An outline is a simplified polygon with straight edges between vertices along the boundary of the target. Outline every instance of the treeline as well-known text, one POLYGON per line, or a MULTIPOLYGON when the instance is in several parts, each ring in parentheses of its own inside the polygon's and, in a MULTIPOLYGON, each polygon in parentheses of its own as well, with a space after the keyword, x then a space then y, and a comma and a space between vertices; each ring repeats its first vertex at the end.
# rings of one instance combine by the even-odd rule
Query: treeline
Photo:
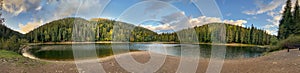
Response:
POLYGON ((4 25, 2 22, 0 25, 0 38, 6 39, 10 38, 10 37, 15 35, 17 38, 21 38, 25 36, 24 35, 16 31, 12 30, 4 25))
POLYGON ((292 35, 299 35, 300 33, 300 13, 298 0, 296 1, 294 9, 292 11, 292 5, 291 0, 287 0, 284 10, 282 14, 282 19, 280 21, 278 34, 278 38, 279 40, 283 40, 287 38, 292 35))
POLYGON ((227 43, 236 43, 251 44, 266 45, 270 44, 271 38, 276 36, 269 35, 265 31, 258 29, 253 26, 249 28, 246 28, 229 24, 218 23, 214 23, 196 27, 182 30, 175 33, 166 33, 158 34, 148 29, 130 24, 118 21, 103 19, 99 18, 97 19, 93 19, 89 21, 84 19, 78 18, 66 18, 58 20, 46 24, 26 34, 27 38, 29 42, 56 42, 79 41, 105 41, 128 42, 126 41, 135 42, 151 42, 155 41, 160 42, 180 42, 177 34, 181 35, 185 35, 187 37, 182 38, 181 42, 186 39, 194 39, 197 35, 198 42, 205 43, 212 43, 212 37, 213 27, 208 25, 216 25, 214 26, 222 25, 226 25, 226 39, 227 43), (195 30, 196 35, 191 35, 191 30, 195 30))
POLYGON ((3 23, 0 23, 0 50, 8 50, 20 53, 20 47, 25 44, 29 42, 27 40, 23 38, 24 36, 24 35, 16 31, 12 30, 4 25, 3 23))
POLYGON ((59 42, 76 41, 80 41, 78 42, 85 41, 112 41, 113 34, 115 37, 116 36, 121 37, 130 36, 128 35, 129 33, 128 32, 131 32, 131 37, 124 40, 125 41, 140 42, 144 42, 155 41, 153 37, 157 34, 156 33, 152 31, 145 28, 140 27, 136 27, 133 25, 117 21, 104 19, 93 19, 90 21, 80 18, 65 18, 63 19, 55 20, 29 32, 26 35, 29 42, 59 42), (117 24, 121 25, 117 27, 120 27, 124 27, 121 29, 115 29, 112 28, 117 26, 117 24), (125 28, 134 28, 134 30, 130 31, 130 29, 123 29, 125 28), (114 35, 113 33, 114 30, 117 32, 114 35), (125 31, 126 32, 128 33, 126 35, 125 31), (116 26, 113 25, 116 24, 116 26), (77 29, 75 30, 72 29, 77 29))
MULTIPOLYGON (((191 33, 191 31, 189 30, 195 30, 196 34, 198 38, 199 42, 204 43, 211 43, 213 38, 212 37, 212 30, 209 30, 215 28, 221 25, 225 25, 226 31, 226 35, 225 39, 227 43, 237 43, 250 44, 265 45, 269 45, 271 42, 271 38, 275 38, 276 36, 271 35, 267 33, 266 32, 266 31, 255 28, 253 25, 251 27, 247 28, 241 27, 242 26, 237 26, 229 24, 219 23, 210 23, 212 24, 208 24, 201 26, 194 27, 194 29, 188 29, 183 30, 176 32, 179 33, 191 33)), ((177 36, 176 33, 163 33, 158 35, 158 41, 171 42, 173 41, 176 42, 180 41, 177 36)), ((189 37, 189 38, 193 38, 194 37, 189 37)), ((187 38, 183 38, 183 39, 187 39, 187 38)))
POLYGON ((25 39, 19 38, 15 35, 14 35, 9 38, 8 39, 0 38, 0 50, 8 50, 13 51, 19 53, 21 53, 21 48, 19 48, 27 44, 29 42, 25 39))

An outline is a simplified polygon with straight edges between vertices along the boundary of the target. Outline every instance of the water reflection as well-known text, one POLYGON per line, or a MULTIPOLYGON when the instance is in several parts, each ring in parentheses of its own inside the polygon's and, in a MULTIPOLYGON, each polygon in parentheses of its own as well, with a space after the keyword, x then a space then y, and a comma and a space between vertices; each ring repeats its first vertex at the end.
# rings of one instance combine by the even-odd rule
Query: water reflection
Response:
MULTIPOLYGON (((127 44, 129 45, 130 51, 149 51, 153 52, 158 53, 175 56, 181 56, 181 55, 181 51, 186 52, 190 52, 186 50, 196 49, 200 49, 200 57, 203 58, 209 58, 211 54, 211 49, 212 45, 201 44, 203 45, 187 44, 190 46, 188 47, 196 46, 200 46, 200 48, 188 48, 182 49, 180 48, 188 45, 180 44, 146 44, 132 43, 127 44)), ((43 44, 45 45, 34 45, 32 46, 33 48, 29 50, 30 53, 36 57, 43 59, 54 60, 72 60, 73 58, 73 56, 72 45, 62 44, 49 45, 43 44)), ((261 54, 267 50, 262 48, 257 47, 245 46, 226 46, 226 59, 230 59, 247 58, 257 57, 261 55, 263 55, 261 54)), ((95 46, 98 57, 103 57, 113 55, 111 44, 95 44, 95 46)), ((78 44, 75 46, 80 46, 82 47, 91 45, 93 44, 78 44)), ((116 46, 120 47, 126 47, 126 45, 122 44, 116 46)), ((92 50, 92 48, 90 49, 81 49, 84 50, 92 50)), ((213 45, 216 46, 222 46, 220 45, 213 45)), ((120 50, 126 50, 124 49, 117 49, 120 50)), ((183 56, 188 56, 186 55, 182 55, 183 56)), ((188 54, 191 55, 193 54, 188 54)))

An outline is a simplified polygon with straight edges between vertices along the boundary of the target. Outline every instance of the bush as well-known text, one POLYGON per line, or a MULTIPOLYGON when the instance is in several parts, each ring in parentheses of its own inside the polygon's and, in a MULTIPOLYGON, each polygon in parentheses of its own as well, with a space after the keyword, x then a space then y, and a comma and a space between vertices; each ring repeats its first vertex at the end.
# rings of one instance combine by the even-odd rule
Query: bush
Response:
POLYGON ((0 50, 6 50, 13 51, 18 53, 19 50, 21 46, 26 44, 27 43, 29 42, 25 39, 19 39, 15 36, 13 36, 11 37, 10 38, 6 40, 2 38, 0 40, 0 50))
POLYGON ((271 37, 270 40, 270 45, 274 46, 278 44, 279 41, 278 40, 276 37, 271 37))
POLYGON ((282 40, 278 42, 276 47, 272 48, 273 51, 279 50, 286 49, 286 45, 289 45, 300 44, 300 35, 291 35, 286 39, 282 40))

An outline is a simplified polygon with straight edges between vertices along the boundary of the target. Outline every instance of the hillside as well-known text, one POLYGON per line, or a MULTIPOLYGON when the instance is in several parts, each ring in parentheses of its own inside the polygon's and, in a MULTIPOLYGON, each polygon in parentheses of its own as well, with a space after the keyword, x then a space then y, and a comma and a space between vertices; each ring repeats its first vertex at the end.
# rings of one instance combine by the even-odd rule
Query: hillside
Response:
POLYGON ((0 38, 7 39, 15 35, 17 37, 21 37, 19 38, 23 37, 23 34, 20 33, 9 28, 4 25, 0 25, 0 38))
POLYGON ((23 45, 25 44, 23 43, 27 43, 26 39, 22 39, 24 38, 24 34, 22 34, 9 28, 4 25, 0 25, 0 50, 8 50, 16 52, 19 52, 19 48, 23 45))
MULTIPOLYGON (((179 33, 189 35, 185 33, 189 33, 193 32, 190 30, 195 30, 195 33, 197 33, 197 38, 200 43, 210 43, 213 41, 210 39, 219 39, 216 37, 212 37, 212 32, 218 30, 220 25, 225 25, 226 31, 226 35, 225 39, 227 43, 239 43, 248 44, 265 45, 269 45, 271 42, 271 38, 275 38, 276 40, 276 36, 271 35, 267 33, 263 30, 255 28, 252 24, 252 27, 248 28, 243 27, 230 24, 220 23, 210 23, 205 25, 199 26, 197 26, 192 29, 186 29, 178 31, 175 33, 167 33, 159 34, 159 41, 169 42, 170 41, 176 41, 178 42, 179 40, 176 34, 177 33, 179 33)), ((195 37, 188 37, 184 38, 181 39, 185 40, 186 39, 190 39, 194 38, 195 40, 195 37)))
POLYGON ((152 31, 142 27, 136 27, 133 25, 122 22, 112 20, 102 19, 96 20, 98 19, 94 19, 90 21, 80 18, 63 18, 65 19, 61 19, 53 21, 33 30, 26 34, 27 38, 30 42, 55 42, 76 41, 111 41, 112 39, 111 35, 115 35, 119 37, 122 37, 129 36, 128 33, 131 32, 131 38, 122 39, 122 41, 127 41, 129 40, 133 42, 139 42, 144 41, 146 42, 151 41, 155 41, 155 37, 153 36, 157 35, 156 33, 152 31), (123 27, 122 29, 120 28, 114 30, 120 32, 118 33, 112 33, 114 29, 113 28, 113 23, 118 24, 119 27, 123 27), (134 30, 132 31, 128 31, 131 29, 123 29, 126 28, 134 28, 134 30), (76 23, 76 26, 72 25, 76 23), (75 28, 78 30, 73 30, 75 28))
MULTIPOLYGON (((55 20, 40 27, 26 34, 27 38, 30 42, 55 42, 78 41, 113 41, 112 37, 119 41, 142 42, 149 42, 153 41, 166 42, 179 42, 177 35, 181 33, 188 35, 187 37, 183 38, 183 40, 191 39, 196 38, 189 34, 192 29, 185 29, 178 31, 175 33, 166 33, 158 34, 148 29, 130 24, 118 21, 111 20, 99 18, 91 19, 90 21, 80 18, 65 18, 63 19, 55 20), (72 30, 76 28, 78 30, 72 30), (131 29, 135 29, 132 32, 131 29), (76 24, 76 26, 73 25, 76 24)), ((218 25, 226 25, 226 39, 227 43, 236 43, 251 44, 266 45, 270 44, 270 39, 276 37, 266 33, 264 30, 258 29, 253 26, 249 28, 242 27, 229 24, 219 23, 211 23, 205 25, 194 27, 198 37, 199 42, 204 43, 210 43, 213 37, 211 35, 214 30, 218 29, 218 25)))

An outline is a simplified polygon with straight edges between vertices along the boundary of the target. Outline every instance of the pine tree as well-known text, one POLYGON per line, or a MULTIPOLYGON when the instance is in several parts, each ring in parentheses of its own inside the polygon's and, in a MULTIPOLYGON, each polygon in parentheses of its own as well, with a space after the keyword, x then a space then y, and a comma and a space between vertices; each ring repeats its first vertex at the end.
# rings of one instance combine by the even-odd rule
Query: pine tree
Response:
POLYGON ((249 40, 251 44, 254 44, 254 39, 253 41, 254 37, 253 39, 254 35, 253 32, 254 34, 254 27, 252 23, 251 27, 250 32, 249 36, 250 34, 250 39, 249 40))
POLYGON ((293 15, 294 15, 293 18, 293 26, 291 28, 293 29, 291 30, 293 34, 299 34, 300 32, 300 15, 299 4, 298 0, 297 0, 295 4, 294 12, 293 15))
POLYGON ((0 25, 4 25, 5 19, 1 17, 2 15, 2 10, 3 4, 3 0, 0 0, 0 12, 1 10, 0 15, 0 25))
POLYGON ((291 18, 292 16, 291 7, 292 9, 291 4, 291 0, 287 0, 286 5, 284 9, 283 15, 281 20, 280 21, 278 35, 278 39, 284 39, 288 37, 288 35, 290 32, 286 30, 289 30, 289 27, 288 29, 290 22, 291 24, 291 18))

